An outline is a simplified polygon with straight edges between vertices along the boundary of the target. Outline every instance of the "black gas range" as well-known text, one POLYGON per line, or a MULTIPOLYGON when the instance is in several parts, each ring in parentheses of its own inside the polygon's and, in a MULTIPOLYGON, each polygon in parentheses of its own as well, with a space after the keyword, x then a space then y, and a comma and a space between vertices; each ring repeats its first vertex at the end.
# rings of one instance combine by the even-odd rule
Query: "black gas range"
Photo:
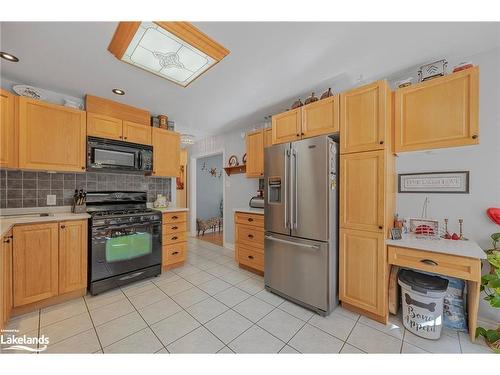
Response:
POLYGON ((139 280, 161 274, 162 249, 161 244, 161 212, 147 208, 147 192, 111 191, 102 191, 100 192, 87 192, 87 211, 91 216, 89 228, 89 291, 93 295, 139 280))

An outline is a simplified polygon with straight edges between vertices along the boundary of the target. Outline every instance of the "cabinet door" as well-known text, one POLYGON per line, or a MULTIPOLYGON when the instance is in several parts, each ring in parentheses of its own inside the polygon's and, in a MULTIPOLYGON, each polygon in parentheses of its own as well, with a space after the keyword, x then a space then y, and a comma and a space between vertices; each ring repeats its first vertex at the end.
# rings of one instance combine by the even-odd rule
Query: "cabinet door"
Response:
POLYGON ((340 227, 347 228, 373 231, 382 233, 384 224, 385 191, 384 172, 384 151, 369 152, 341 155, 340 160, 340 227))
POLYGON ((17 140, 16 141, 15 122, 14 118, 15 114, 15 96, 7 91, 0 89, 0 167, 8 167, 10 168, 17 167, 17 159, 15 151, 17 140))
POLYGON ((477 144, 479 132, 478 118, 479 94, 479 68, 476 67, 397 90, 395 94, 395 151, 397 152, 429 149, 477 144))
POLYGON ((302 107, 303 118, 302 119, 302 137, 305 138, 326 134, 334 133, 339 131, 339 94, 331 97, 311 103, 302 107))
POLYGON ((266 148, 272 146, 272 128, 268 128, 264 129, 264 148, 266 148))
POLYGON ((14 306, 16 307, 32 303, 58 295, 58 223, 44 223, 33 225, 23 225, 15 226, 13 230, 13 239, 14 243, 13 252, 13 280, 14 306))
POLYGON ((87 220, 80 221, 68 221, 59 223, 59 294, 67 293, 73 291, 86 288, 87 284, 87 220))
POLYGON ((351 90, 340 95, 340 127, 341 135, 340 145, 341 153, 346 153, 375 150, 384 149, 386 142, 390 141, 388 135, 388 128, 387 123, 389 119, 388 106, 390 105, 389 94, 389 89, 386 81, 378 81, 373 83, 351 90))
POLYGON ((180 137, 179 133, 158 128, 152 128, 153 154, 153 176, 174 177, 178 175, 180 167, 180 137))
POLYGON ((86 144, 86 112, 27 98, 19 97, 19 168, 58 171, 67 171, 82 172, 85 168, 86 144))
POLYGON ((136 143, 141 144, 151 145, 151 127, 146 125, 131 122, 127 121, 123 121, 123 139, 128 142, 136 143))
POLYGON ((300 139, 301 129, 301 108, 298 108, 272 116, 272 145, 277 144, 289 142, 294 141, 300 139))
POLYGON ((92 136, 109 139, 122 140, 123 138, 123 134, 122 130, 123 120, 104 115, 88 112, 87 115, 87 135, 92 136))
POLYGON ((381 316, 386 316, 386 261, 384 239, 382 234, 370 232, 345 229, 340 228, 339 274, 339 297, 341 301, 375 314, 381 316))
POLYGON ((12 306, 12 253, 13 249, 12 232, 9 232, 3 237, 2 242, 2 254, 0 254, 1 261, 4 266, 0 265, 0 270, 3 269, 3 274, 0 281, 1 287, 3 297, 1 301, 2 303, 2 311, 0 311, 0 316, 3 316, 3 320, 0 320, 0 326, 2 325, 1 323, 3 322, 5 326, 10 317, 12 306))
POLYGON ((246 167, 246 177, 259 177, 263 176, 264 168, 264 130, 258 130, 251 132, 247 133, 246 138, 246 152, 247 156, 246 167))

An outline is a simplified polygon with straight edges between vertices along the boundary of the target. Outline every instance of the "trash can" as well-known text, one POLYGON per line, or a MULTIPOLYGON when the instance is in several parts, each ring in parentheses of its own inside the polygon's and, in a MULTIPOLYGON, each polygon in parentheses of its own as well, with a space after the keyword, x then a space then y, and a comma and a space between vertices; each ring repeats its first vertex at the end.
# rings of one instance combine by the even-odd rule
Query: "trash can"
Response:
POLYGON ((437 276, 425 274, 409 270, 400 270, 398 277, 398 282, 402 289, 403 325, 411 332, 426 339, 440 339, 443 322, 443 302, 446 292, 448 284, 448 280, 437 276))

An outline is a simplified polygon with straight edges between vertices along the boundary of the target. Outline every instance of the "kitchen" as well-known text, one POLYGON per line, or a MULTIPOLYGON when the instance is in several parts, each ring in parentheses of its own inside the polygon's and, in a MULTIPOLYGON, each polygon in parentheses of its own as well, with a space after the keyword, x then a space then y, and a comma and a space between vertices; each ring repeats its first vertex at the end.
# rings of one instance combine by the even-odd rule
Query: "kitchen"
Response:
MULTIPOLYGON (((447 34, 436 39, 443 52, 422 46, 408 61, 397 61, 387 67, 324 75, 319 70, 286 89, 275 88, 251 113, 234 120, 234 114, 249 105, 234 95, 225 95, 227 110, 205 95, 207 87, 225 74, 236 78, 248 53, 236 40, 256 30, 251 23, 162 22, 40 23, 2 22, 2 146, 0 171, 2 302, 1 322, 8 333, 49 339, 49 344, 27 345, 35 353, 423 353, 491 353, 490 344, 475 332, 478 326, 494 331, 499 316, 480 292, 481 276, 489 271, 485 250, 491 248, 489 235, 497 230, 498 175, 484 166, 498 146, 498 107, 498 23, 449 25, 464 40, 459 47, 449 47, 447 34), (196 159, 221 153, 225 168, 217 172, 223 187, 223 247, 196 239, 197 203, 196 159), (137 42, 140 32, 144 43, 153 31, 203 52, 208 62, 184 80, 135 63, 127 46, 137 42), (56 50, 64 38, 58 34, 71 35, 81 43, 67 49, 69 56, 93 55, 103 63, 102 71, 70 59, 85 74, 95 69, 95 83, 63 75, 59 84, 53 81, 63 64, 47 60, 39 70, 29 62, 32 46, 43 42, 48 50, 56 50), (440 299, 432 315, 434 340, 413 328, 424 323, 411 321, 407 305, 423 308, 422 290, 447 279, 439 293, 451 293, 447 286, 457 282, 461 310, 448 311, 456 306, 440 299), (412 183, 424 184, 438 177, 440 184, 457 183, 456 187, 425 186, 420 192, 412 183), (169 104, 157 96, 168 86, 169 104), (88 35, 101 41, 83 46, 88 35), (447 320, 462 324, 460 329, 447 326, 447 320), (227 112, 224 126, 218 124, 221 113, 227 112), (191 34, 207 38, 194 43, 191 34), (204 119, 207 129, 194 126, 204 119), (114 71, 119 79, 105 80, 114 71), (479 46, 472 43, 481 37, 485 42, 479 46)), ((337 27, 350 31, 369 26, 374 34, 386 32, 390 25, 289 24, 260 24, 262 34, 273 28, 330 35, 337 27)), ((159 52, 156 56, 164 68, 180 62, 159 52)), ((417 25, 399 26, 406 36, 414 34, 417 25)), ((429 34, 437 34, 443 24, 427 24, 429 34)), ((291 36, 282 39, 290 52, 295 42, 291 36)), ((232 90, 246 90, 250 77, 232 90)), ((274 46, 271 40, 260 53, 267 54, 274 46)), ((14 351, 2 344, 2 357, 14 351)), ((373 52, 384 64, 391 62, 373 52)))

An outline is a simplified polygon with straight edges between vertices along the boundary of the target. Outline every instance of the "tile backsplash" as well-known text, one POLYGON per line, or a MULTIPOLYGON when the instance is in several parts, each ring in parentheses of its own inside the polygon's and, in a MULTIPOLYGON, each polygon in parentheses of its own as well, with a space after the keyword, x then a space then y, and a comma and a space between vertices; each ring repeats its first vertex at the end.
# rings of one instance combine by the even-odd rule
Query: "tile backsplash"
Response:
POLYGON ((75 188, 87 191, 123 190, 132 191, 146 191, 148 195, 148 201, 153 202, 158 194, 166 195, 167 199, 171 200, 171 179, 131 174, 123 174, 103 172, 71 173, 59 173, 35 172, 16 170, 0 170, 0 208, 42 207, 46 206, 47 195, 51 194, 56 195, 56 206, 71 205, 75 188))

